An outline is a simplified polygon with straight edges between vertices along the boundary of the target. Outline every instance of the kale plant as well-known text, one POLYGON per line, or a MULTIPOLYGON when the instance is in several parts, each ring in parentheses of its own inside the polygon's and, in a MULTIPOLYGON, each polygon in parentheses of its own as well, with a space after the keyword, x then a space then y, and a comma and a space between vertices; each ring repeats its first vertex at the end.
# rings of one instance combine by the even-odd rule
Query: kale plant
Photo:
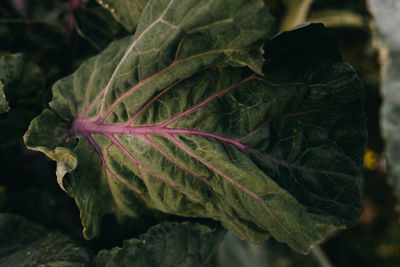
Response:
MULTIPOLYGON (((104 225, 105 218, 111 216, 123 227, 134 228, 136 223, 145 224, 148 217, 155 218, 157 225, 149 224, 138 240, 127 235, 122 248, 103 250, 96 254, 60 233, 48 233, 42 228, 13 215, 1 214, 0 228, 6 229, 4 240, 16 233, 33 232, 8 250, 4 250, 6 240, 2 242, 2 264, 10 266, 27 254, 31 265, 63 261, 62 266, 94 265, 103 266, 205 266, 227 230, 240 239, 259 244, 270 238, 286 244, 293 250, 306 254, 332 230, 354 225, 361 212, 360 174, 366 142, 365 118, 363 112, 363 87, 354 69, 342 60, 333 36, 322 24, 308 24, 277 34, 275 22, 262 0, 161 0, 137 1, 99 0, 102 10, 79 1, 72 1, 73 12, 66 17, 99 53, 93 56, 89 53, 76 70, 52 84, 52 100, 32 121, 23 138, 28 149, 42 152, 57 163, 56 173, 59 186, 74 199, 79 211, 85 239, 99 239, 107 229, 104 225), (99 16, 106 8, 110 22, 100 21, 119 31, 107 32, 108 27, 88 27, 89 11, 99 16)), ((26 76, 17 73, 17 78, 9 78, 13 72, 10 55, 1 55, 1 84, 5 91, 0 93, 0 110, 6 112, 9 108, 6 101, 15 89, 9 80, 26 76)))

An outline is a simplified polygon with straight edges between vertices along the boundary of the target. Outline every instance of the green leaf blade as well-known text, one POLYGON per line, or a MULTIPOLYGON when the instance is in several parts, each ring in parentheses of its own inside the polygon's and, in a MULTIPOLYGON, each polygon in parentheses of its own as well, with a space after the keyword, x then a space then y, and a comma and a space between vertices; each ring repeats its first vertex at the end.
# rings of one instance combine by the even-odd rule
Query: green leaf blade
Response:
MULTIPOLYGON (((113 43, 98 56, 87 61, 73 75, 58 82, 55 86, 51 108, 69 124, 64 146, 78 159, 76 169, 64 168, 59 177, 67 192, 74 196, 81 210, 85 236, 91 239, 99 234, 101 217, 108 213, 121 212, 134 216, 140 216, 140 206, 183 216, 211 218, 222 222, 224 226, 242 238, 259 244, 270 236, 305 254, 335 226, 353 224, 360 212, 359 182, 358 177, 365 141, 365 123, 362 113, 362 88, 353 70, 339 60, 316 56, 313 60, 306 59, 293 63, 290 53, 302 47, 292 47, 292 41, 277 36, 270 42, 284 49, 269 59, 263 70, 265 78, 244 67, 238 68, 237 61, 254 52, 257 44, 269 35, 272 25, 267 14, 261 25, 244 18, 237 24, 240 6, 263 13, 262 1, 236 2, 224 10, 226 0, 196 2, 150 1, 145 10, 133 39, 126 39, 113 43), (248 32, 255 32, 254 37, 249 37, 248 32)), ((37 126, 44 120, 40 116, 31 126, 26 138, 27 145, 35 150, 40 142, 31 139, 41 128, 37 126)), ((42 150, 58 151, 55 144, 50 144, 42 150)), ((300 28, 287 36, 299 35, 300 28)), ((46 127, 47 134, 52 135, 52 127, 46 127)), ((61 166, 66 165, 63 157, 61 166)), ((312 31, 319 31, 311 26, 312 31)))
MULTIPOLYGON (((63 120, 71 122, 79 116, 96 118, 109 116, 101 114, 113 111, 112 117, 127 117, 125 108, 129 108, 128 113, 133 114, 142 108, 140 101, 132 101, 131 92, 140 87, 140 91, 145 93, 144 99, 150 99, 153 93, 170 85, 175 79, 182 79, 202 68, 252 52, 252 46, 257 39, 250 38, 243 43, 231 47, 230 41, 226 37, 221 41, 217 41, 220 30, 226 27, 226 23, 220 25, 209 33, 214 43, 214 50, 203 53, 203 49, 200 45, 193 49, 190 42, 185 44, 190 38, 182 38, 184 32, 193 29, 193 33, 204 30, 204 26, 211 22, 226 19, 227 13, 221 14, 209 8, 215 1, 204 1, 198 6, 203 6, 202 10, 210 9, 214 17, 210 18, 199 13, 188 16, 187 10, 192 11, 193 3, 186 2, 171 9, 176 1, 158 1, 149 5, 133 38, 126 38, 118 42, 114 42, 103 52, 98 56, 87 61, 71 76, 57 82, 53 88, 53 100, 49 105, 63 120), (170 16, 169 12, 180 12, 182 18, 178 21, 182 24, 177 28, 171 26, 167 20, 177 20, 180 16, 170 16), (227 52, 234 49, 238 55, 228 57, 227 52), (118 107, 116 116, 113 109, 118 104, 123 105, 123 109, 118 107), (166 57, 160 57, 159 51, 165 53, 166 57), (169 17, 164 22, 163 16, 169 17), (117 103, 116 98, 123 100, 117 103), (120 109, 123 114, 118 114, 120 109), (160 38, 154 39, 154 35, 160 38)), ((105 178, 106 172, 103 168, 100 177, 94 173, 87 178, 88 183, 74 182, 76 178, 70 179, 73 190, 67 190, 70 194, 75 196, 79 207, 84 210, 92 210, 86 206, 96 207, 85 196, 80 200, 80 196, 74 192, 78 187, 81 192, 89 191, 102 196, 114 187, 120 190, 121 185, 110 185, 105 178)), ((250 1, 255 9, 264 15, 257 25, 240 25, 256 33, 255 38, 259 38, 260 34, 266 38, 272 34, 273 22, 270 16, 259 1, 250 1)), ((84 227, 96 225, 95 229, 84 228, 88 238, 98 235, 99 228, 98 215, 92 217, 82 214, 84 227)), ((25 140, 32 149, 39 150, 35 143, 40 144, 41 141, 30 141, 36 130, 40 133, 40 127, 34 126, 36 122, 40 125, 40 118, 31 125, 30 131, 25 140)), ((100 214, 99 216, 112 212, 114 208, 106 201, 101 212, 89 212, 89 214, 100 214)), ((73 149, 75 141, 65 146, 78 157, 78 162, 86 161, 85 157, 81 158, 73 149)), ((81 171, 72 172, 71 177, 87 176, 84 167, 81 171)), ((53 154, 57 146, 51 145, 46 148, 53 154)), ((45 132, 51 136, 53 127, 46 127, 45 132)), ((91 145, 82 139, 79 143, 83 146, 91 145)), ((113 199, 126 199, 126 193, 121 193, 124 197, 119 197, 113 199)), ((57 179, 63 182, 62 171, 57 179)), ((258 70, 261 66, 261 61, 258 61, 258 70)), ((97 153, 95 149, 91 149, 92 153, 97 153)), ((128 209, 132 211, 132 203, 128 209)), ((76 167, 80 170, 80 164, 76 167)))

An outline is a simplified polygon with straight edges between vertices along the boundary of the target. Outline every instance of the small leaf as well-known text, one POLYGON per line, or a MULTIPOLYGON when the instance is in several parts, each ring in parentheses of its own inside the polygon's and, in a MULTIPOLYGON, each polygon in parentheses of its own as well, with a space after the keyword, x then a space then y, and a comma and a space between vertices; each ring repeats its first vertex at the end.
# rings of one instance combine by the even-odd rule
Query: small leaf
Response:
POLYGON ((114 17, 118 21, 130 32, 133 33, 138 25, 140 17, 148 1, 149 0, 97 0, 98 3, 109 11, 114 17))
POLYGON ((94 264, 99 267, 106 266, 133 266, 142 267, 152 266, 199 267, 207 265, 211 255, 223 237, 225 233, 220 227, 211 227, 195 223, 184 222, 180 223, 166 222, 152 227, 138 239, 133 239, 125 240, 122 247, 117 247, 110 250, 101 250, 94 259, 94 264))
POLYGON ((0 265, 3 266, 77 266, 88 266, 91 258, 91 253, 79 246, 79 244, 71 238, 58 232, 49 232, 40 226, 32 223, 19 216, 10 214, 0 213, 0 265))

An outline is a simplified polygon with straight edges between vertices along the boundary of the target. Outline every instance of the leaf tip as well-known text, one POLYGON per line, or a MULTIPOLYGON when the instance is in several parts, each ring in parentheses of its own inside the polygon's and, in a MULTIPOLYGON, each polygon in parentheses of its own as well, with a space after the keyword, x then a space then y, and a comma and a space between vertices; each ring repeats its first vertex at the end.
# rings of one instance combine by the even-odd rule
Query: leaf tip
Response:
POLYGON ((54 150, 53 155, 54 157, 57 162, 56 174, 58 183, 63 190, 66 191, 63 185, 63 179, 66 173, 72 172, 76 167, 78 161, 76 155, 68 149, 67 149, 63 147, 58 147, 54 150))

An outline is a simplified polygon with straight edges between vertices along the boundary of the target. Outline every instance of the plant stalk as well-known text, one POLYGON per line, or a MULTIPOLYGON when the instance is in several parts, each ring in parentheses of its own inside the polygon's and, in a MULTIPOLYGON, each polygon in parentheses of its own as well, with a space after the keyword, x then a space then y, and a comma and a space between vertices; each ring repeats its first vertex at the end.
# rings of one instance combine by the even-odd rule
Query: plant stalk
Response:
POLYGON ((288 30, 306 22, 307 16, 310 8, 313 2, 313 0, 285 0, 283 1, 287 8, 286 14, 285 14, 281 24, 280 31, 283 31, 288 30))

